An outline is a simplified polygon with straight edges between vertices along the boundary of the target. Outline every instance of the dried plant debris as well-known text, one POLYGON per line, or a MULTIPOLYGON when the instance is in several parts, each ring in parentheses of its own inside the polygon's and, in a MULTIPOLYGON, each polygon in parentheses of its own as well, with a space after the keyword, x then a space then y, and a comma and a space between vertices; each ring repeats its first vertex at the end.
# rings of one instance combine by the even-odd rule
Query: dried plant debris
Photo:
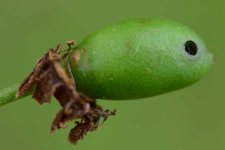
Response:
POLYGON ((17 92, 17 98, 31 92, 34 99, 41 104, 46 103, 50 103, 51 99, 51 96, 54 96, 59 102, 62 108, 56 116, 52 123, 51 130, 53 132, 58 129, 66 127, 66 122, 68 121, 75 120, 75 127, 71 130, 68 138, 70 142, 75 144, 87 134, 87 132, 96 130, 99 124, 101 117, 105 121, 109 115, 115 115, 115 111, 103 110, 103 108, 97 105, 95 100, 90 98, 83 94, 76 91, 75 83, 73 77, 70 73, 70 68, 64 69, 61 65, 66 62, 68 65, 68 57, 71 47, 74 43, 74 41, 67 42, 69 49, 61 57, 61 47, 59 44, 56 49, 50 49, 38 62, 33 70, 30 74, 24 81, 19 88, 17 92))

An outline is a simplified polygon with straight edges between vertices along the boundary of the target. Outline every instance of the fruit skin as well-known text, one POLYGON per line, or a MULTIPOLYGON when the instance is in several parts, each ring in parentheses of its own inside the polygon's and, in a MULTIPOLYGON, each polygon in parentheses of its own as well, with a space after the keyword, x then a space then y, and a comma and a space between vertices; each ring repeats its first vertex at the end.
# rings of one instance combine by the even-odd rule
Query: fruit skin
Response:
POLYGON ((149 97, 175 90, 191 85, 203 77, 210 68, 213 61, 212 56, 208 51, 204 43, 198 35, 187 27, 172 21, 160 20, 136 19, 108 26, 86 37, 78 46, 74 48, 70 55, 69 61, 72 73, 75 79, 77 90, 93 98, 104 99, 110 99, 114 100, 119 99, 135 99, 149 97), (198 48, 197 54, 193 56, 189 54, 185 51, 185 42, 191 40, 195 42, 198 48))

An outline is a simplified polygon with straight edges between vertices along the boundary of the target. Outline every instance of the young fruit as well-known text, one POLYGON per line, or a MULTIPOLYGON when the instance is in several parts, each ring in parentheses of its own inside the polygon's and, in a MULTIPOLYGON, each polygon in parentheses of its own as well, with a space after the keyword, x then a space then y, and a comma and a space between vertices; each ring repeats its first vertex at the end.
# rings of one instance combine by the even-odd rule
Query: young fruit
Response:
POLYGON ((138 20, 132 20, 113 25, 108 26, 103 29, 92 34, 83 40, 78 46, 74 48, 69 60, 71 68, 76 84, 77 90, 91 97, 101 99, 134 99, 148 97, 164 93, 191 85, 203 77, 210 68, 213 61, 212 56, 208 51, 203 41, 198 35, 188 28, 175 22, 162 20, 147 20, 142 19, 138 20))
POLYGON ((82 138, 88 132, 97 129, 101 116, 106 120, 109 115, 115 115, 114 111, 105 110, 96 103, 95 99, 128 100, 149 97, 186 87, 194 83, 203 77, 209 70, 213 62, 212 54, 210 54, 201 38, 194 32, 188 28, 172 21, 139 19, 124 22, 108 26, 90 35, 79 44, 72 49, 73 41, 68 42, 69 48, 67 51, 61 51, 59 46, 55 49, 50 49, 38 62, 34 69, 19 87, 15 86, 0 91, 0 106, 31 94, 40 104, 50 102, 52 94, 57 99, 62 107, 62 109, 56 116, 51 127, 51 131, 66 127, 65 122, 75 119, 80 119, 70 133, 69 138, 70 142, 75 143, 82 138))

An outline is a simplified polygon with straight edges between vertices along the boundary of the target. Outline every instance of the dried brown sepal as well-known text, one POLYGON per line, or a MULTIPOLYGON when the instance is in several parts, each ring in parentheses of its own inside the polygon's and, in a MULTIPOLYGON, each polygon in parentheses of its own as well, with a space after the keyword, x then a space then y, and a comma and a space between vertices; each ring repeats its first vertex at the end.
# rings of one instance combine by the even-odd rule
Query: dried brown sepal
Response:
POLYGON ((33 70, 29 75, 21 84, 17 91, 16 97, 20 97, 26 94, 26 92, 29 92, 27 91, 32 90, 32 88, 36 83, 36 78, 39 77, 42 71, 43 70, 39 68, 43 68, 45 65, 45 61, 43 60, 45 60, 47 56, 45 54, 38 62, 33 70))
POLYGON ((88 113, 83 117, 82 118, 80 122, 77 121, 75 122, 76 126, 72 129, 71 130, 69 135, 68 138, 71 143, 75 144, 81 139, 89 132, 96 130, 98 128, 101 117, 103 118, 103 122, 111 115, 115 115, 115 110, 112 112, 108 110, 103 110, 100 106, 94 105, 93 105, 88 113))
POLYGON ((17 94, 18 97, 22 96, 28 92, 32 92, 33 98, 41 104, 50 102, 52 96, 54 95, 59 102, 62 107, 60 111, 56 116, 52 123, 51 130, 52 132, 58 129, 66 127, 66 122, 76 119, 80 119, 80 122, 76 121, 76 125, 71 131, 69 135, 69 141, 74 144, 90 131, 96 130, 99 124, 101 117, 106 120, 109 115, 114 115, 115 113, 108 110, 104 111, 101 107, 96 104, 96 101, 76 91, 75 83, 73 77, 69 71, 68 64, 69 64, 67 60, 71 47, 74 43, 74 41, 70 41, 66 43, 70 46, 67 53, 60 57, 61 50, 61 46, 59 44, 56 49, 50 49, 38 62, 33 70, 30 74, 24 81, 19 88, 17 94), (64 66, 66 64, 65 69, 61 66, 63 62, 64 66))
MULTIPOLYGON (((60 50, 60 45, 58 45, 56 49, 50 49, 47 54, 46 54, 40 59, 35 67, 28 77, 26 78, 19 88, 17 92, 18 97, 22 96, 27 92, 31 90, 35 90, 33 92, 33 98, 37 100, 40 104, 47 102, 49 103, 51 97, 57 88, 63 84, 59 76, 57 75, 58 73, 57 67, 59 67, 61 60, 60 56, 58 54, 59 48, 60 50)), ((61 76, 65 75, 63 76, 66 78, 66 74, 62 74, 61 76)))

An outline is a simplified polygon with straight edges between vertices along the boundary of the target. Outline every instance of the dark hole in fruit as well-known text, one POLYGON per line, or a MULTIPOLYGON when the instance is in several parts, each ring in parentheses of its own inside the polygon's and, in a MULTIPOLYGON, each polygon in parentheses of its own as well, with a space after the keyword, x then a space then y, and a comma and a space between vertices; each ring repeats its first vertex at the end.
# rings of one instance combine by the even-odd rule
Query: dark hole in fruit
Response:
POLYGON ((185 45, 185 50, 188 54, 193 56, 197 54, 198 50, 197 44, 193 41, 190 40, 186 42, 185 45))

